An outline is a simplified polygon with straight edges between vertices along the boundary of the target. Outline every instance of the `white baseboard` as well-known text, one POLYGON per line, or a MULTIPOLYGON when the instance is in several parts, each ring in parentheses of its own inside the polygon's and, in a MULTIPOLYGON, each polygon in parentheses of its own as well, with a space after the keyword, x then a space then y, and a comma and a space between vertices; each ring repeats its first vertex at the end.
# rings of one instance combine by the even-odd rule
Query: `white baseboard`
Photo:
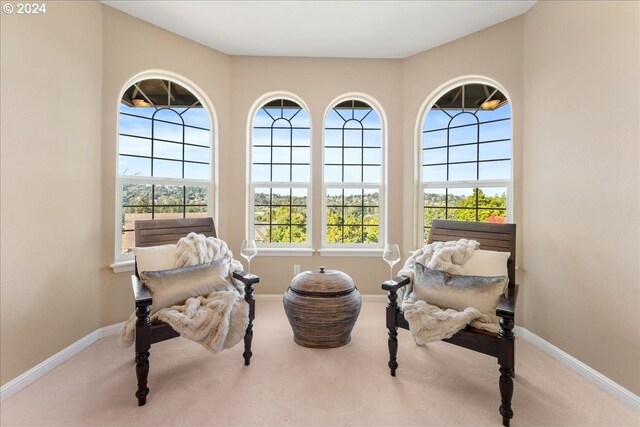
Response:
MULTIPOLYGON (((516 326, 515 331, 516 335, 535 346, 594 384, 618 400, 635 410, 640 411, 640 397, 620 385, 582 362, 523 327, 516 326)), ((31 384, 61 364, 100 339, 117 334, 124 322, 101 328, 91 333, 52 356, 31 369, 0 387, 0 402, 4 400, 31 384)), ((257 301, 282 301, 283 295, 277 294, 258 294, 254 296, 257 301)), ((363 301, 368 302, 384 302, 388 298, 384 295, 362 295, 363 301)))
POLYGON ((594 384, 615 398, 636 411, 640 411, 640 396, 636 395, 619 384, 590 367, 532 332, 522 327, 515 326, 515 334, 530 343, 594 384))
POLYGON ((89 334, 45 360, 29 370, 0 387, 0 402, 4 400, 31 384, 61 364, 92 344, 105 337, 117 334, 124 322, 101 328, 89 334))

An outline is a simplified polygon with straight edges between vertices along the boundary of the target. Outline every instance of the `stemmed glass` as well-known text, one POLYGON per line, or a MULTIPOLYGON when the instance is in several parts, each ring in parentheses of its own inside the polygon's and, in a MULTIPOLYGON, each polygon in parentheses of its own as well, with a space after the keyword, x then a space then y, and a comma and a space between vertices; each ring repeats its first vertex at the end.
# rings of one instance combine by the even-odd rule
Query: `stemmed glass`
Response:
POLYGON ((386 244, 384 248, 383 254, 383 258, 390 266, 390 281, 394 280, 393 279, 393 265, 397 263, 401 258, 398 244, 386 244))
POLYGON ((257 246, 255 240, 243 240, 241 247, 241 256, 247 260, 248 264, 248 273, 251 274, 250 264, 252 259, 257 253, 257 246))

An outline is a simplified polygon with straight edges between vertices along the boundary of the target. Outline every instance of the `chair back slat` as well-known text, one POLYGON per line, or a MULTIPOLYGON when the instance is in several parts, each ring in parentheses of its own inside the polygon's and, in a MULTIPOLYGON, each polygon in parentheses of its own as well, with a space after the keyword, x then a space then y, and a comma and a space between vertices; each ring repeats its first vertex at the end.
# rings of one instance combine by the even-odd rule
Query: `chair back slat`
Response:
POLYGON ((428 242, 459 240, 461 238, 479 241, 480 245, 480 249, 511 253, 507 264, 509 277, 509 282, 510 286, 515 284, 516 242, 516 224, 502 224, 464 221, 440 220, 434 220, 431 226, 428 242))
POLYGON ((191 218, 169 219, 147 220, 135 220, 135 247, 146 247, 177 243, 180 238, 184 237, 191 232, 202 234, 208 237, 217 237, 214 223, 212 218, 191 218))

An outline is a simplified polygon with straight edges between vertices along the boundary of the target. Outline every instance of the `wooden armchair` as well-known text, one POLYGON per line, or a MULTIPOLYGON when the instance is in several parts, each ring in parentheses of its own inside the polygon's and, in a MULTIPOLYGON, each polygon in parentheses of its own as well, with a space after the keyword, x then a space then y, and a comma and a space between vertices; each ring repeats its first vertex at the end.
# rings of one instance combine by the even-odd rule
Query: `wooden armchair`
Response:
MULTIPOLYGON (((131 276, 137 317, 136 326, 135 349, 136 372, 138 385, 136 395, 139 407, 144 405, 149 391, 147 384, 149 365, 150 348, 152 344, 180 336, 167 324, 160 321, 151 322, 149 316, 152 297, 149 291, 140 279, 136 264, 135 275, 131 276)), ((209 236, 216 237, 215 225, 212 218, 187 218, 183 219, 145 220, 135 221, 135 247, 143 247, 163 245, 176 243, 181 238, 192 232, 209 236)), ((259 277, 243 272, 234 272, 233 277, 245 284, 245 300, 249 305, 249 322, 244 339, 245 349, 243 355, 245 365, 249 365, 252 354, 251 350, 253 321, 255 316, 255 301, 253 295, 253 285, 259 282, 259 277)))
MULTIPOLYGON (((511 403, 513 392, 513 382, 515 363, 514 332, 513 334, 516 301, 518 286, 515 282, 516 236, 516 224, 498 224, 474 222, 435 220, 432 225, 428 242, 457 240, 461 238, 472 239, 478 241, 481 249, 511 253, 508 263, 509 282, 507 295, 502 297, 495 314, 500 318, 500 332, 495 334, 467 327, 444 341, 475 351, 497 358, 500 375, 499 385, 501 400, 499 411, 502 416, 504 426, 508 427, 513 414, 511 403)), ((382 289, 388 291, 388 304, 386 310, 386 322, 389 336, 388 343, 390 358, 388 364, 392 376, 395 376, 398 365, 396 358, 398 346, 397 335, 397 327, 409 329, 409 325, 397 301, 397 291, 411 282, 407 276, 400 276, 383 284, 382 289)))

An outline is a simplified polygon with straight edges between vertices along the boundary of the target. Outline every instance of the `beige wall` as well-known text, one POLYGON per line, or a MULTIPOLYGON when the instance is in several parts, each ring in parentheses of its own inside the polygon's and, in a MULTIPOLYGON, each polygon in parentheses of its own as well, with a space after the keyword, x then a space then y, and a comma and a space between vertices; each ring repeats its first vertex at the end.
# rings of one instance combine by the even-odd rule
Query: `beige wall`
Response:
POLYGON ((102 63, 101 5, 96 3, 58 2, 47 4, 47 15, 31 16, 1 14, 1 107, 2 115, 1 138, 1 277, 0 322, 2 326, 0 349, 2 364, 0 380, 3 384, 101 326, 99 303, 99 271, 103 266, 100 257, 102 206, 99 171, 102 163, 100 148, 102 63))
POLYGON ((540 2, 524 16, 524 39, 525 137, 522 156, 522 216, 521 227, 524 249, 523 267, 525 312, 520 321, 527 328, 635 393, 640 394, 640 358, 639 195, 639 93, 639 39, 639 2, 540 2))
MULTIPOLYGON (((101 279, 100 299, 101 303, 101 321, 104 326, 125 320, 134 310, 129 273, 114 274, 108 266, 114 261, 115 245, 114 239, 116 195, 115 191, 117 139, 117 108, 122 91, 129 80, 140 73, 154 70, 167 71, 180 76, 198 87, 211 103, 218 118, 214 128, 218 134, 218 145, 224 148, 230 141, 229 117, 229 98, 230 60, 228 56, 183 38, 125 14, 110 7, 103 6, 104 61, 102 143, 102 166, 101 173, 103 216, 102 226, 101 279)), ((220 176, 231 173, 232 165, 220 156, 220 176)), ((221 216, 218 226, 221 233, 227 226, 227 220, 221 216)))
MULTIPOLYGON (((381 103, 387 119, 389 165, 388 240, 400 242, 404 255, 417 244, 414 237, 415 196, 413 191, 416 123, 423 102, 442 83, 470 74, 491 78, 503 86, 512 99, 514 134, 514 220, 518 225, 518 258, 521 293, 517 322, 638 394, 639 337, 638 240, 638 103, 630 94, 638 94, 638 3, 541 2, 525 15, 404 60, 380 60, 230 57, 99 4, 55 2, 39 25, 2 14, 2 384, 97 328, 125 320, 134 309, 128 273, 114 274, 108 267, 114 255, 117 102, 127 80, 144 71, 165 70, 183 76, 201 89, 217 113, 219 181, 219 233, 237 254, 246 229, 246 136, 248 112, 252 104, 267 92, 288 91, 300 97, 310 109, 313 128, 314 187, 313 232, 316 249, 320 240, 321 118, 332 100, 347 92, 362 92, 381 103), (56 249, 36 263, 30 262, 33 250, 28 237, 56 249), (61 190, 70 187, 84 198, 78 201, 61 190), (580 328, 588 320, 593 326, 580 328)), ((382 294, 378 286, 389 270, 379 257, 321 257, 316 254, 310 257, 257 257, 251 267, 263 278, 255 293, 281 293, 288 287, 294 263, 304 270, 320 265, 348 271, 364 294, 382 294)))

